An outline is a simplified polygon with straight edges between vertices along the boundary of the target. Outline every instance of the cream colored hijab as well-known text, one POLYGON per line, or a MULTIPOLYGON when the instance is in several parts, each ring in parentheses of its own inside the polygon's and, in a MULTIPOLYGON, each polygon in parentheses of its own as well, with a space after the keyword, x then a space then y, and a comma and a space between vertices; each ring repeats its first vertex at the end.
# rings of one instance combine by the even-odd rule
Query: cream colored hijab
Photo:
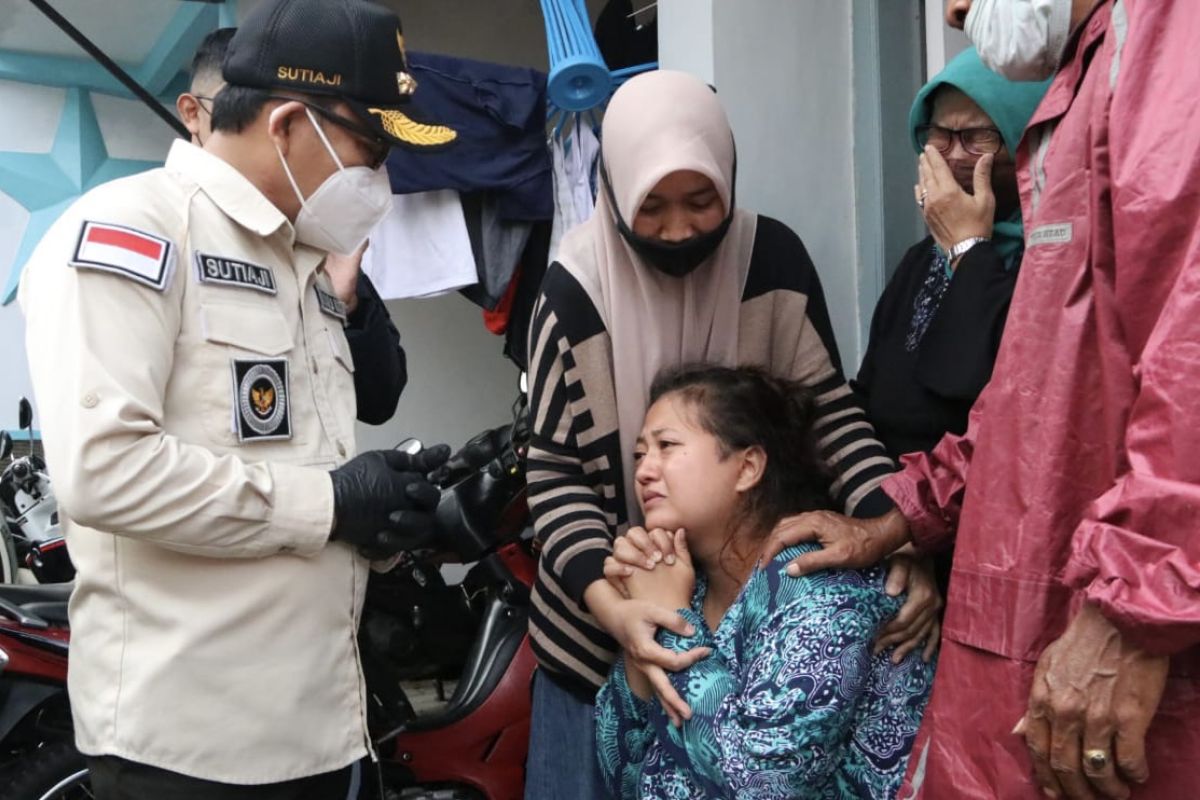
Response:
MULTIPOLYGON (((633 489, 633 452, 646 410, 653 377, 664 367, 702 361, 731 366, 737 364, 739 310, 755 236, 757 215, 737 208, 726 236, 710 258, 684 278, 671 277, 643 261, 620 235, 608 195, 601 187, 593 216, 564 236, 557 260, 577 279, 598 310, 612 339, 614 381, 629 524, 640 524, 642 518, 633 489)), ((711 179, 727 210, 731 206, 735 155, 731 128, 715 93, 703 82, 685 72, 655 71, 633 78, 615 93, 605 114, 602 130, 602 154, 621 216, 630 227, 644 199, 662 178, 676 171, 691 170, 711 179)))

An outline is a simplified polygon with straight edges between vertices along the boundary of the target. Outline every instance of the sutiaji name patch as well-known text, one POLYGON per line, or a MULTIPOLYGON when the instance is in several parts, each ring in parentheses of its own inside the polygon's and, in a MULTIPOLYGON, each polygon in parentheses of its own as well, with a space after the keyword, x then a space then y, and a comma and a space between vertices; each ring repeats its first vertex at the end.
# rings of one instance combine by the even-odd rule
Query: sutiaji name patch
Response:
POLYGON ((290 417, 290 402, 288 380, 288 363, 286 359, 232 359, 234 401, 234 427, 240 442, 248 442, 287 439, 291 438, 290 417))
POLYGON ((322 312, 339 319, 344 323, 347 321, 346 305, 335 295, 326 291, 319 285, 315 285, 315 288, 319 306, 322 312))
POLYGON ((274 295, 277 291, 273 273, 270 268, 231 258, 207 254, 197 251, 194 255, 197 268, 198 280, 202 283, 220 284, 251 289, 274 295))

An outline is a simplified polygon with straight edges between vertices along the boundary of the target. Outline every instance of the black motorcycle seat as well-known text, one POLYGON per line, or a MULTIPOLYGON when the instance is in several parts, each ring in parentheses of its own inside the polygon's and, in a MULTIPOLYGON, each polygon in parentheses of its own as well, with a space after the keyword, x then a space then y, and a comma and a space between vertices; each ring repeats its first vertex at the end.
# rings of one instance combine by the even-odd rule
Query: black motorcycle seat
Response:
POLYGON ((56 583, 52 584, 34 584, 30 585, 16 584, 0 584, 0 598, 14 605, 21 606, 33 603, 66 604, 73 589, 73 583, 56 583))

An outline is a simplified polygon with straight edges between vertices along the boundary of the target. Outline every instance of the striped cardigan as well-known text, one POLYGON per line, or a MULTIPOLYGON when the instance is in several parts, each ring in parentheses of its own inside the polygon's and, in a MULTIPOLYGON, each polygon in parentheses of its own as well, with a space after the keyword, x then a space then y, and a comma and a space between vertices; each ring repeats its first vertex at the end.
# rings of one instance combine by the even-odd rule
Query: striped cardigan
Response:
MULTIPOLYGON (((528 497, 541 554, 530 622, 531 643, 542 668, 580 693, 592 694, 603 683, 619 647, 583 606, 584 589, 603 576, 603 561, 611 552, 613 539, 628 528, 615 398, 611 340, 599 313, 580 284, 557 262, 546 271, 530 330, 530 411, 533 423, 528 463, 528 497)), ((874 517, 892 506, 877 486, 894 468, 843 377, 819 279, 803 244, 791 230, 778 221, 760 216, 739 317, 739 362, 759 365, 814 389, 818 406, 817 432, 819 448, 835 479, 831 489, 838 504, 851 514, 874 517)))

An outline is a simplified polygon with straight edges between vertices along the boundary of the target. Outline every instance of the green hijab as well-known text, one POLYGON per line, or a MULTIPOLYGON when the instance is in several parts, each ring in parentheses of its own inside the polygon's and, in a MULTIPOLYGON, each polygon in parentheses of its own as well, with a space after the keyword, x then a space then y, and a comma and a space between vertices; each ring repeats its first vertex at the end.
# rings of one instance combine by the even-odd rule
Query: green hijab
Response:
MULTIPOLYGON (((911 141, 916 152, 921 152, 916 133, 918 127, 930 122, 932 114, 932 96, 940 86, 949 85, 963 92, 987 114, 1000 131, 1008 151, 1015 158, 1020 140, 1027 124, 1048 88, 1050 80, 1039 82, 1013 82, 991 71, 982 64, 975 49, 971 47, 961 52, 918 92, 911 109, 909 119, 911 141)), ((1023 245, 1023 229, 1019 207, 1010 218, 994 223, 993 243, 1011 267, 1023 245)))

